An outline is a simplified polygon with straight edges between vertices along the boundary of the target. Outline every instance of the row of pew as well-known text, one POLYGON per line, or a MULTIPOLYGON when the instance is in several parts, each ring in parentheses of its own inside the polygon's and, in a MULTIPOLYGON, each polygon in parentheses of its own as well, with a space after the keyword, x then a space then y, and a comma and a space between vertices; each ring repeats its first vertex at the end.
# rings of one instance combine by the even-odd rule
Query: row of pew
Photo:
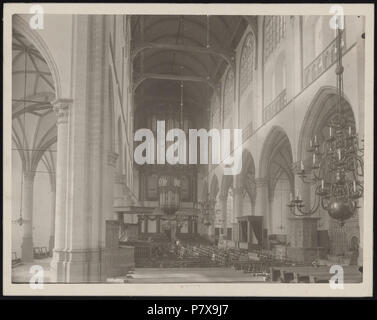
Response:
POLYGON ((48 252, 47 247, 34 247, 33 249, 34 259, 41 259, 49 257, 49 250, 48 252))
MULTIPOLYGON (((49 252, 47 249, 47 247, 34 247, 33 249, 33 253, 34 259, 41 259, 49 257, 49 252)), ((15 267, 22 264, 22 259, 19 257, 18 257, 16 252, 12 252, 12 267, 15 267)))
MULTIPOLYGON (((320 266, 316 267, 310 266, 296 266, 292 267, 272 267, 270 273, 272 282, 295 283, 329 283, 334 275, 330 270, 331 266, 320 266)), ((344 283, 358 283, 362 282, 362 273, 357 266, 342 266, 343 270, 343 279, 344 283)))

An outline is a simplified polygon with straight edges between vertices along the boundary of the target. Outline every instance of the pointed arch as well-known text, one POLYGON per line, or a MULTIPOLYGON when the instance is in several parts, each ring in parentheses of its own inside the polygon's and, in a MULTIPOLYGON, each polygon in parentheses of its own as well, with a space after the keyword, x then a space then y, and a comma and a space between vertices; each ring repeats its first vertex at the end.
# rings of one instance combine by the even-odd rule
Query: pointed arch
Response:
MULTIPOLYGON (((335 105, 338 103, 338 97, 337 88, 332 86, 323 86, 318 90, 308 108, 308 110, 303 120, 299 135, 298 146, 298 153, 297 160, 304 160, 307 155, 308 142, 314 135, 318 135, 321 141, 322 135, 324 134, 325 128, 330 119, 335 115, 336 111, 335 105)), ((357 122, 356 124, 354 113, 348 98, 343 94, 342 107, 345 112, 348 119, 349 125, 357 130, 357 122)))
POLYGON ((31 29, 27 22, 19 15, 12 15, 12 28, 28 38, 33 44, 43 57, 45 60, 50 70, 53 79, 56 99, 57 101, 61 96, 61 82, 58 68, 56 63, 48 47, 45 42, 42 38, 37 31, 31 29))

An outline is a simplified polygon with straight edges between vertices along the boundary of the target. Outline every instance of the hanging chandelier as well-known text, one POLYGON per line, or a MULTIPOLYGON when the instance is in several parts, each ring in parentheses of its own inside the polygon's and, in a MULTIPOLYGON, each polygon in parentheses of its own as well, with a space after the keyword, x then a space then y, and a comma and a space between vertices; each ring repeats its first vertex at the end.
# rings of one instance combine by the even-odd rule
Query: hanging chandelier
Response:
POLYGON ((303 161, 301 159, 297 174, 305 184, 313 186, 315 199, 312 208, 306 209, 302 198, 298 190, 295 197, 291 194, 288 206, 292 214, 299 216, 309 216, 317 212, 320 206, 328 212, 329 216, 344 225, 344 221, 352 217, 358 208, 358 201, 363 195, 363 183, 362 178, 364 174, 363 163, 363 148, 359 146, 359 138, 347 119, 345 112, 342 106, 343 94, 343 73, 344 69, 342 65, 342 30, 337 27, 337 51, 338 57, 336 70, 338 95, 337 106, 337 112, 334 118, 328 123, 329 133, 328 137, 321 146, 316 135, 309 140, 309 147, 307 151, 311 154, 312 162, 310 169, 305 168, 303 161))

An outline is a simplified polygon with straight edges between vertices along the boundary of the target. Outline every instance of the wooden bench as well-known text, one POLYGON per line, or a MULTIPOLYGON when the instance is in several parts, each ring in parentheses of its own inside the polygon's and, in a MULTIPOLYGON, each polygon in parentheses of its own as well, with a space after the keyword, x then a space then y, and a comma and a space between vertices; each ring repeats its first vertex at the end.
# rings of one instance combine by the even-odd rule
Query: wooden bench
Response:
POLYGON ((47 247, 34 247, 33 250, 34 258, 37 259, 41 259, 49 257, 47 247))

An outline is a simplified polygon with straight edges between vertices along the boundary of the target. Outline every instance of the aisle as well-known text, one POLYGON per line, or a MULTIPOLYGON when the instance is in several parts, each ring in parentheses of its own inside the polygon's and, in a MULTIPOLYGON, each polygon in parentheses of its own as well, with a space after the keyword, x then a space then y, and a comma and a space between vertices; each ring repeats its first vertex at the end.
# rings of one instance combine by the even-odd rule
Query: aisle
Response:
POLYGON ((224 282, 232 283, 233 282, 263 282, 262 278, 253 277, 249 274, 238 271, 228 268, 210 267, 212 268, 137 268, 134 273, 127 277, 128 283, 192 283, 215 282, 219 283, 224 282))

